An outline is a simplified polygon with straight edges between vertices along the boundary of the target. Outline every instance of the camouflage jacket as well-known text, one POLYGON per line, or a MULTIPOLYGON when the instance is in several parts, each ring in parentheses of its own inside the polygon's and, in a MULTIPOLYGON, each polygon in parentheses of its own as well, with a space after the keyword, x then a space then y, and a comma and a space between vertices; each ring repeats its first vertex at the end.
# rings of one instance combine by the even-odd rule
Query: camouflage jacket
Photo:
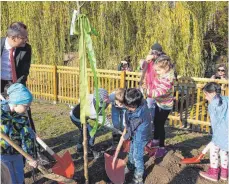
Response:
MULTIPOLYGON (((33 155, 34 141, 34 137, 29 126, 28 117, 18 114, 14 112, 6 111, 5 105, 8 105, 7 102, 1 101, 1 123, 0 127, 2 132, 4 133, 19 146, 26 152, 31 155, 33 155)), ((1 138, 0 141, 1 151, 0 149, 1 154, 18 154, 18 152, 5 141, 1 138)))

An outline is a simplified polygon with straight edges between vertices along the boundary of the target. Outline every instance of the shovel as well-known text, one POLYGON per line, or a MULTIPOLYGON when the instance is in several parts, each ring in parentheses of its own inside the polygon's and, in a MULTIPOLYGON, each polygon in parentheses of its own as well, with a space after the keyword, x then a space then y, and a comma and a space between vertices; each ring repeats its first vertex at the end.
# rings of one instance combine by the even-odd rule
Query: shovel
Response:
MULTIPOLYGON (((156 154, 157 148, 150 148, 147 144, 144 149, 150 157, 153 156, 154 156, 155 152, 156 154)), ((130 146, 130 140, 125 140, 123 143, 122 147, 122 151, 125 152, 129 152, 130 146)))
MULTIPOLYGON (((122 151, 126 153, 127 152, 129 151, 130 145, 130 141, 129 140, 125 140, 123 143, 122 147, 122 151)), ((119 130, 120 129, 113 128, 115 127, 106 126, 107 129, 111 130, 111 131, 121 135, 124 133, 119 130)))
MULTIPOLYGON (((44 174, 44 178, 45 177, 52 180, 59 182, 61 182, 65 184, 75 184, 77 183, 73 180, 56 174, 52 173, 50 173, 47 169, 40 165, 38 165, 38 169, 44 174)), ((11 140, 8 136, 1 132, 0 134, 0 138, 4 139, 7 143, 8 143, 23 156, 28 160, 31 161, 35 161, 30 155, 23 151, 21 147, 20 147, 11 140)))
POLYGON ((74 164, 70 153, 68 152, 70 151, 65 152, 65 154, 61 157, 58 155, 49 147, 35 134, 36 135, 36 139, 39 144, 52 156, 54 157, 57 162, 52 168, 53 173, 64 176, 68 178, 72 178, 74 174, 75 170, 74 164))
POLYGON ((201 160, 204 156, 209 150, 212 144, 211 141, 204 149, 199 156, 190 158, 185 158, 181 160, 181 163, 186 164, 193 164, 200 163, 201 160))
POLYGON ((111 181, 115 184, 123 184, 125 179, 125 166, 126 164, 124 160, 120 159, 117 158, 123 144, 124 140, 123 136, 125 135, 126 131, 126 129, 124 129, 123 133, 120 140, 115 152, 113 156, 110 155, 106 153, 104 154, 105 160, 105 168, 107 175, 111 181))

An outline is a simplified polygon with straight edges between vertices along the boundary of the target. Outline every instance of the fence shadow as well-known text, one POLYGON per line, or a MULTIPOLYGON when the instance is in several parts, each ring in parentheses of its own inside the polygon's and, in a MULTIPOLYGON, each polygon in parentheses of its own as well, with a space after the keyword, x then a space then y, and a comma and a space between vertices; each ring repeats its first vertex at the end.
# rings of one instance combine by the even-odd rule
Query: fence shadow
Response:
MULTIPOLYGON (((68 148, 76 145, 79 139, 80 133, 80 131, 76 128, 74 129, 77 129, 63 134, 56 137, 51 138, 47 139, 44 140, 44 142, 52 148, 54 152, 58 152, 65 149, 69 149, 68 148)), ((96 138, 96 140, 99 136, 109 133, 107 132, 111 132, 109 130, 105 128, 101 128, 101 129, 97 131, 96 138)))
MULTIPOLYGON (((207 145, 211 140, 211 136, 208 134, 203 134, 203 136, 197 137, 191 139, 183 140, 182 142, 176 143, 172 145, 168 145, 168 147, 170 150, 177 151, 175 150, 181 151, 181 154, 186 157, 190 157, 195 156, 190 153, 194 150, 198 150, 200 152, 203 150, 199 150, 203 145, 207 145)), ((168 139, 172 137, 175 137, 176 129, 177 128, 169 128, 172 129, 172 130, 166 138, 168 139)), ((183 132, 178 134, 180 135, 178 136, 192 133, 193 132, 189 131, 181 130, 179 129, 180 132, 183 132)), ((193 133, 195 133, 194 131, 193 133)))

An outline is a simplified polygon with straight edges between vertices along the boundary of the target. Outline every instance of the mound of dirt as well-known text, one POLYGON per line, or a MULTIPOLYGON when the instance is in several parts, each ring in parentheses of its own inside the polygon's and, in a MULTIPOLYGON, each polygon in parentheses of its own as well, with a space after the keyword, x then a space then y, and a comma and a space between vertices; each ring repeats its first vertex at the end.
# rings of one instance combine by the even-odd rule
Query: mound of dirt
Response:
POLYGON ((145 183, 154 183, 167 184, 173 179, 174 175, 180 171, 182 166, 180 163, 180 158, 176 155, 174 151, 170 150, 166 155, 165 157, 161 159, 155 160, 152 158, 149 159, 146 163, 146 169, 149 173, 145 181, 145 183), (151 166, 152 170, 150 172, 150 168, 151 166), (153 163, 153 167, 152 165, 153 163))

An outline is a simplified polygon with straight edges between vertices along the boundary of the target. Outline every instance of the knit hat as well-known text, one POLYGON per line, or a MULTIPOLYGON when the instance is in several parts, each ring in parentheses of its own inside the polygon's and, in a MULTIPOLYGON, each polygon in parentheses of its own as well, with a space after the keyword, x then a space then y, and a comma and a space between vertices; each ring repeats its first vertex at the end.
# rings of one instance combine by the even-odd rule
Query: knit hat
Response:
MULTIPOLYGON (((102 107, 103 102, 107 99, 109 99, 109 96, 107 90, 103 89, 104 88, 99 88, 98 90, 99 100, 100 104, 99 102, 99 107, 102 107)), ((94 98, 96 101, 96 91, 95 89, 93 96, 94 94, 94 98)))
POLYGON ((162 47, 159 43, 155 43, 155 44, 151 46, 151 50, 155 50, 161 52, 162 52, 162 47))
POLYGON ((9 104, 20 105, 24 104, 28 104, 32 102, 33 98, 32 94, 31 93, 23 84, 19 83, 14 83, 16 84, 13 84, 8 88, 7 93, 9 97, 9 101, 8 99, 9 104))

